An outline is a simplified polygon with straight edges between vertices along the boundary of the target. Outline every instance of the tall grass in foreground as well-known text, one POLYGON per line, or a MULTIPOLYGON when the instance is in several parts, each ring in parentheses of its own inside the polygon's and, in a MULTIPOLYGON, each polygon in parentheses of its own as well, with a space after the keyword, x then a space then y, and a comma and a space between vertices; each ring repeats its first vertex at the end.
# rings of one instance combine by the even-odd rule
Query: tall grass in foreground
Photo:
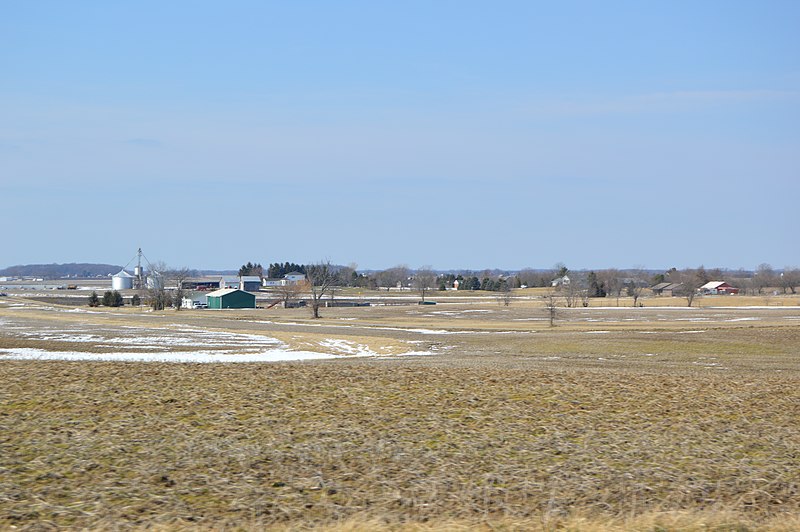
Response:
POLYGON ((336 528, 342 530, 400 529, 453 529, 692 530, 794 529, 800 511, 800 378, 796 374, 677 374, 419 366, 412 361, 255 365, 136 364, 2 361, 0 371, 0 528, 82 527, 99 528, 336 528))

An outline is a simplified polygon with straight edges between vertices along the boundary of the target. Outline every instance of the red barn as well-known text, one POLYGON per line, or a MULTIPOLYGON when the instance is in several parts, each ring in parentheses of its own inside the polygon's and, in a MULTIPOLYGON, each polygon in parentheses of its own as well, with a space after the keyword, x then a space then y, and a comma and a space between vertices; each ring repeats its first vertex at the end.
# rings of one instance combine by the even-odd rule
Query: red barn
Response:
POLYGON ((700 290, 703 294, 712 295, 718 294, 721 295, 733 295, 739 293, 739 289, 728 284, 728 283, 721 281, 711 281, 701 286, 700 290))

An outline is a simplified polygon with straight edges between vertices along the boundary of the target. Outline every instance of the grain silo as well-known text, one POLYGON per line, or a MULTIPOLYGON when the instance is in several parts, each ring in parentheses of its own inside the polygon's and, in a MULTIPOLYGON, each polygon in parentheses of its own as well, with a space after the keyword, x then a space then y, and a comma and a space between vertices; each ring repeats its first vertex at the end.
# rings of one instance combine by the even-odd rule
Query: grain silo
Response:
POLYGON ((112 289, 117 291, 121 290, 125 290, 132 289, 133 285, 134 277, 123 269, 116 274, 112 276, 112 289))
POLYGON ((146 282, 147 288, 159 290, 165 288, 165 281, 164 276, 162 273, 155 271, 151 271, 149 275, 147 275, 146 282))

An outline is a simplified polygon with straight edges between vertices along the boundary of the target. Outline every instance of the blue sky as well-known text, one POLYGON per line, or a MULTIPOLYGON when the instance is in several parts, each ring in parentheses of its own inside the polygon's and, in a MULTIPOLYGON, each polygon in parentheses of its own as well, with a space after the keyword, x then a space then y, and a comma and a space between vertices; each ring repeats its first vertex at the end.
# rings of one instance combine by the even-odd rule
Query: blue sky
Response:
POLYGON ((141 245, 148 257, 175 266, 234 269, 246 261, 357 263, 362 268, 432 265, 439 269, 549 267, 560 261, 572 268, 693 266, 751 268, 765 261, 777 267, 800 264, 797 235, 800 222, 800 3, 796 2, 279 2, 41 2, 5 2, 0 12, 0 266, 40 262, 126 262, 141 245))

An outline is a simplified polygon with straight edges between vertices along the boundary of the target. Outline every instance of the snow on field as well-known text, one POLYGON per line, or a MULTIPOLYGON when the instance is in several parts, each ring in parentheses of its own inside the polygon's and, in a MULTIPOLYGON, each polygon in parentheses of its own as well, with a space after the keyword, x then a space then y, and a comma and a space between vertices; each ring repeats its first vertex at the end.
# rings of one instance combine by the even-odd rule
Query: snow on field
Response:
POLYGON ((371 356, 376 356, 377 354, 369 349, 369 347, 365 345, 341 339, 327 339, 320 342, 319 345, 326 348, 332 352, 350 355, 371 356))
MULTIPOLYGON (((496 312, 488 309, 468 309, 466 310, 448 310, 432 311, 423 315, 428 316, 432 316, 441 315, 455 317, 459 317, 460 315, 472 313, 481 313, 488 314, 496 312)), ((416 314, 419 312, 413 311, 411 312, 416 314)))
MULTIPOLYGON (((111 352, 102 353, 74 350, 51 351, 28 348, 0 348, 0 359, 83 360, 191 362, 262 362, 341 358, 348 357, 385 357, 389 355, 373 352, 368 346, 342 339, 330 338, 318 343, 323 352, 300 350, 293 350, 285 343, 275 338, 263 335, 222 331, 213 331, 177 324, 164 327, 145 327, 128 326, 112 327, 88 324, 57 327, 36 327, 2 320, 4 330, 14 329, 14 334, 21 337, 43 341, 92 345, 94 349, 106 349, 111 352)), ((429 355, 434 353, 428 351, 410 351, 397 356, 429 355)))
POLYGON ((235 354, 217 351, 128 353, 124 352, 110 353, 93 353, 74 351, 49 351, 27 348, 12 348, 8 349, 0 349, 0 359, 31 360, 114 361, 147 362, 217 363, 266 362, 331 359, 342 358, 336 355, 307 351, 291 351, 283 349, 268 350, 255 353, 235 354))

